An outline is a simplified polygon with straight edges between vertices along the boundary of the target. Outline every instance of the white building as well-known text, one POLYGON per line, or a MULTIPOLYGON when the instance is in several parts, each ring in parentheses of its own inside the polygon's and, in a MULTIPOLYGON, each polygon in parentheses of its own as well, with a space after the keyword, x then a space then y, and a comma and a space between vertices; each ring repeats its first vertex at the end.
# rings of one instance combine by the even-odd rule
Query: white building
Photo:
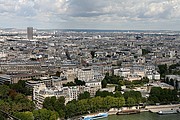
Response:
MULTIPOLYGON (((60 87, 52 88, 51 89, 47 88, 45 84, 44 83, 40 83, 39 85, 34 87, 33 90, 33 101, 35 102, 36 106, 36 108, 41 109, 43 106, 44 99, 47 97, 51 97, 55 96, 57 98, 63 96, 65 97, 65 102, 66 104, 69 100, 69 94, 66 93, 68 92, 62 89, 64 88, 60 87)), ((66 89, 65 87, 64 89, 66 89)))
POLYGON ((69 87, 69 99, 70 101, 74 99, 77 100, 78 98, 78 94, 79 96, 80 91, 78 86, 71 86, 73 87, 69 87))
POLYGON ((129 81, 141 80, 142 77, 136 74, 131 74, 126 78, 125 79, 129 81))
POLYGON ((145 71, 144 66, 136 66, 136 65, 131 68, 133 74, 135 74, 139 76, 141 76, 141 78, 145 77, 145 71))
POLYGON ((128 68, 121 68, 119 69, 115 69, 114 71, 114 75, 116 75, 122 77, 128 77, 131 73, 130 74, 130 69, 128 68))
POLYGON ((94 71, 94 77, 93 75, 94 80, 99 80, 100 81, 104 79, 105 75, 102 74, 96 71, 94 71))
POLYGON ((155 72, 149 72, 151 71, 145 73, 147 74, 145 76, 150 80, 160 80, 160 75, 157 71, 155 72))
POLYGON ((94 79, 94 71, 90 68, 81 68, 83 69, 78 69, 77 74, 78 80, 81 80, 87 82, 94 79))
POLYGON ((153 79, 156 80, 160 80, 160 74, 157 72, 153 74, 153 79))
POLYGON ((70 101, 75 100, 73 99, 77 100, 80 93, 82 93, 86 91, 90 93, 91 97, 95 96, 97 90, 98 91, 101 87, 101 86, 100 82, 89 82, 85 84, 88 86, 76 86, 66 87, 58 86, 50 88, 47 88, 45 84, 43 83, 41 83, 34 85, 33 92, 33 101, 35 102, 36 106, 36 108, 41 109, 43 106, 44 99, 47 97, 51 97, 55 96, 57 98, 63 96, 65 97, 65 104, 69 102, 70 101))
POLYGON ((96 87, 100 89, 101 89, 101 81, 89 81, 85 83, 86 86, 91 87, 96 87))
POLYGON ((5 54, 3 50, 1 53, 0 51, 0 58, 7 57, 7 56, 6 52, 5 54))
POLYGON ((76 77, 77 77, 76 74, 76 70, 74 69, 69 69, 65 71, 64 70, 64 74, 66 77, 68 82, 73 82, 76 77))

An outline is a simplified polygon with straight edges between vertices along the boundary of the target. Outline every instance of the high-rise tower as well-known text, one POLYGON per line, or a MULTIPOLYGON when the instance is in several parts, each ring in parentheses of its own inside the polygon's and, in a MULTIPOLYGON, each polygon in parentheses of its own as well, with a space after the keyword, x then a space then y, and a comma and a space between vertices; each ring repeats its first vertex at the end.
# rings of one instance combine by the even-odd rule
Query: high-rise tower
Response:
POLYGON ((33 27, 27 27, 27 39, 30 39, 28 40, 33 39, 33 27))

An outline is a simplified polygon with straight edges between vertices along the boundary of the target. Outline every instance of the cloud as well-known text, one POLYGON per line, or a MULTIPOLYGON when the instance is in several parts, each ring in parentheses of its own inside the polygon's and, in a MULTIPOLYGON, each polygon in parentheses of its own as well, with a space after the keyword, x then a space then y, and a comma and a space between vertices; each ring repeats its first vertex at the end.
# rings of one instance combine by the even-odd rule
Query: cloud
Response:
POLYGON ((180 18, 180 12, 179 14, 180 6, 180 1, 176 0, 90 0, 92 1, 86 0, 69 0, 64 3, 65 6, 66 4, 66 11, 63 11, 65 12, 60 14, 70 17, 74 17, 76 19, 82 19, 82 17, 86 20, 94 20, 94 18, 98 18, 96 20, 100 21, 103 20, 107 21, 108 20, 113 21, 113 18, 111 20, 111 17, 115 17, 120 20, 150 20, 169 19, 176 18, 180 18))
POLYGON ((4 17, 1 21, 10 18, 14 18, 19 19, 20 22, 24 22, 28 23, 28 21, 39 23, 43 24, 52 24, 63 23, 63 24, 71 22, 75 24, 79 22, 84 23, 89 22, 92 26, 92 23, 97 24, 97 22, 108 23, 116 23, 127 22, 125 23, 137 21, 142 22, 165 21, 180 20, 180 0, 0 0, 0 14, 1 18, 4 17))

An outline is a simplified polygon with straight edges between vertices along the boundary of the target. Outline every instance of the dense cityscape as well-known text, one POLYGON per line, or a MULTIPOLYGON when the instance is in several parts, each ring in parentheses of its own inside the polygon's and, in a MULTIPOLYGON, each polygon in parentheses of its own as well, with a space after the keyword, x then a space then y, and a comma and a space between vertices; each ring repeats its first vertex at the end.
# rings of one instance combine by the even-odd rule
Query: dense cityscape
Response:
POLYGON ((144 111, 159 112, 161 109, 157 106, 161 106, 162 109, 172 109, 179 112, 180 102, 179 94, 180 84, 180 33, 175 31, 141 31, 95 30, 75 30, 71 29, 67 30, 51 29, 36 29, 31 26, 26 29, 1 29, 0 32, 0 93, 0 115, 2 120, 7 118, 11 119, 32 120, 44 120, 69 119, 67 118, 77 119, 89 113, 108 112, 109 115, 114 114, 123 114, 119 111, 128 110, 132 110, 140 112, 144 111), (164 108, 160 105, 165 105, 164 108), (152 107, 154 104, 155 108, 152 107))
POLYGON ((0 120, 179 120, 180 116, 180 23, 180 0, 0 0, 0 101, 0 120))

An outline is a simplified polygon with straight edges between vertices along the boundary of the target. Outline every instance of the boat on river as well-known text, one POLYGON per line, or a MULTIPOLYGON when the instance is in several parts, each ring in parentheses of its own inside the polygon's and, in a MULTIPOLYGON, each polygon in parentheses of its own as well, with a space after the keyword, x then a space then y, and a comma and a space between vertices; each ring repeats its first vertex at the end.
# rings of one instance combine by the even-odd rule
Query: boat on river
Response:
POLYGON ((123 110, 118 112, 117 111, 116 115, 124 115, 135 114, 140 113, 140 110, 123 110))
POLYGON ((108 113, 99 113, 95 114, 92 114, 84 116, 81 117, 80 120, 94 120, 102 118, 104 118, 108 117, 108 113))
POLYGON ((179 113, 179 110, 172 109, 170 110, 163 110, 156 112, 160 115, 173 114, 175 114, 179 113))

